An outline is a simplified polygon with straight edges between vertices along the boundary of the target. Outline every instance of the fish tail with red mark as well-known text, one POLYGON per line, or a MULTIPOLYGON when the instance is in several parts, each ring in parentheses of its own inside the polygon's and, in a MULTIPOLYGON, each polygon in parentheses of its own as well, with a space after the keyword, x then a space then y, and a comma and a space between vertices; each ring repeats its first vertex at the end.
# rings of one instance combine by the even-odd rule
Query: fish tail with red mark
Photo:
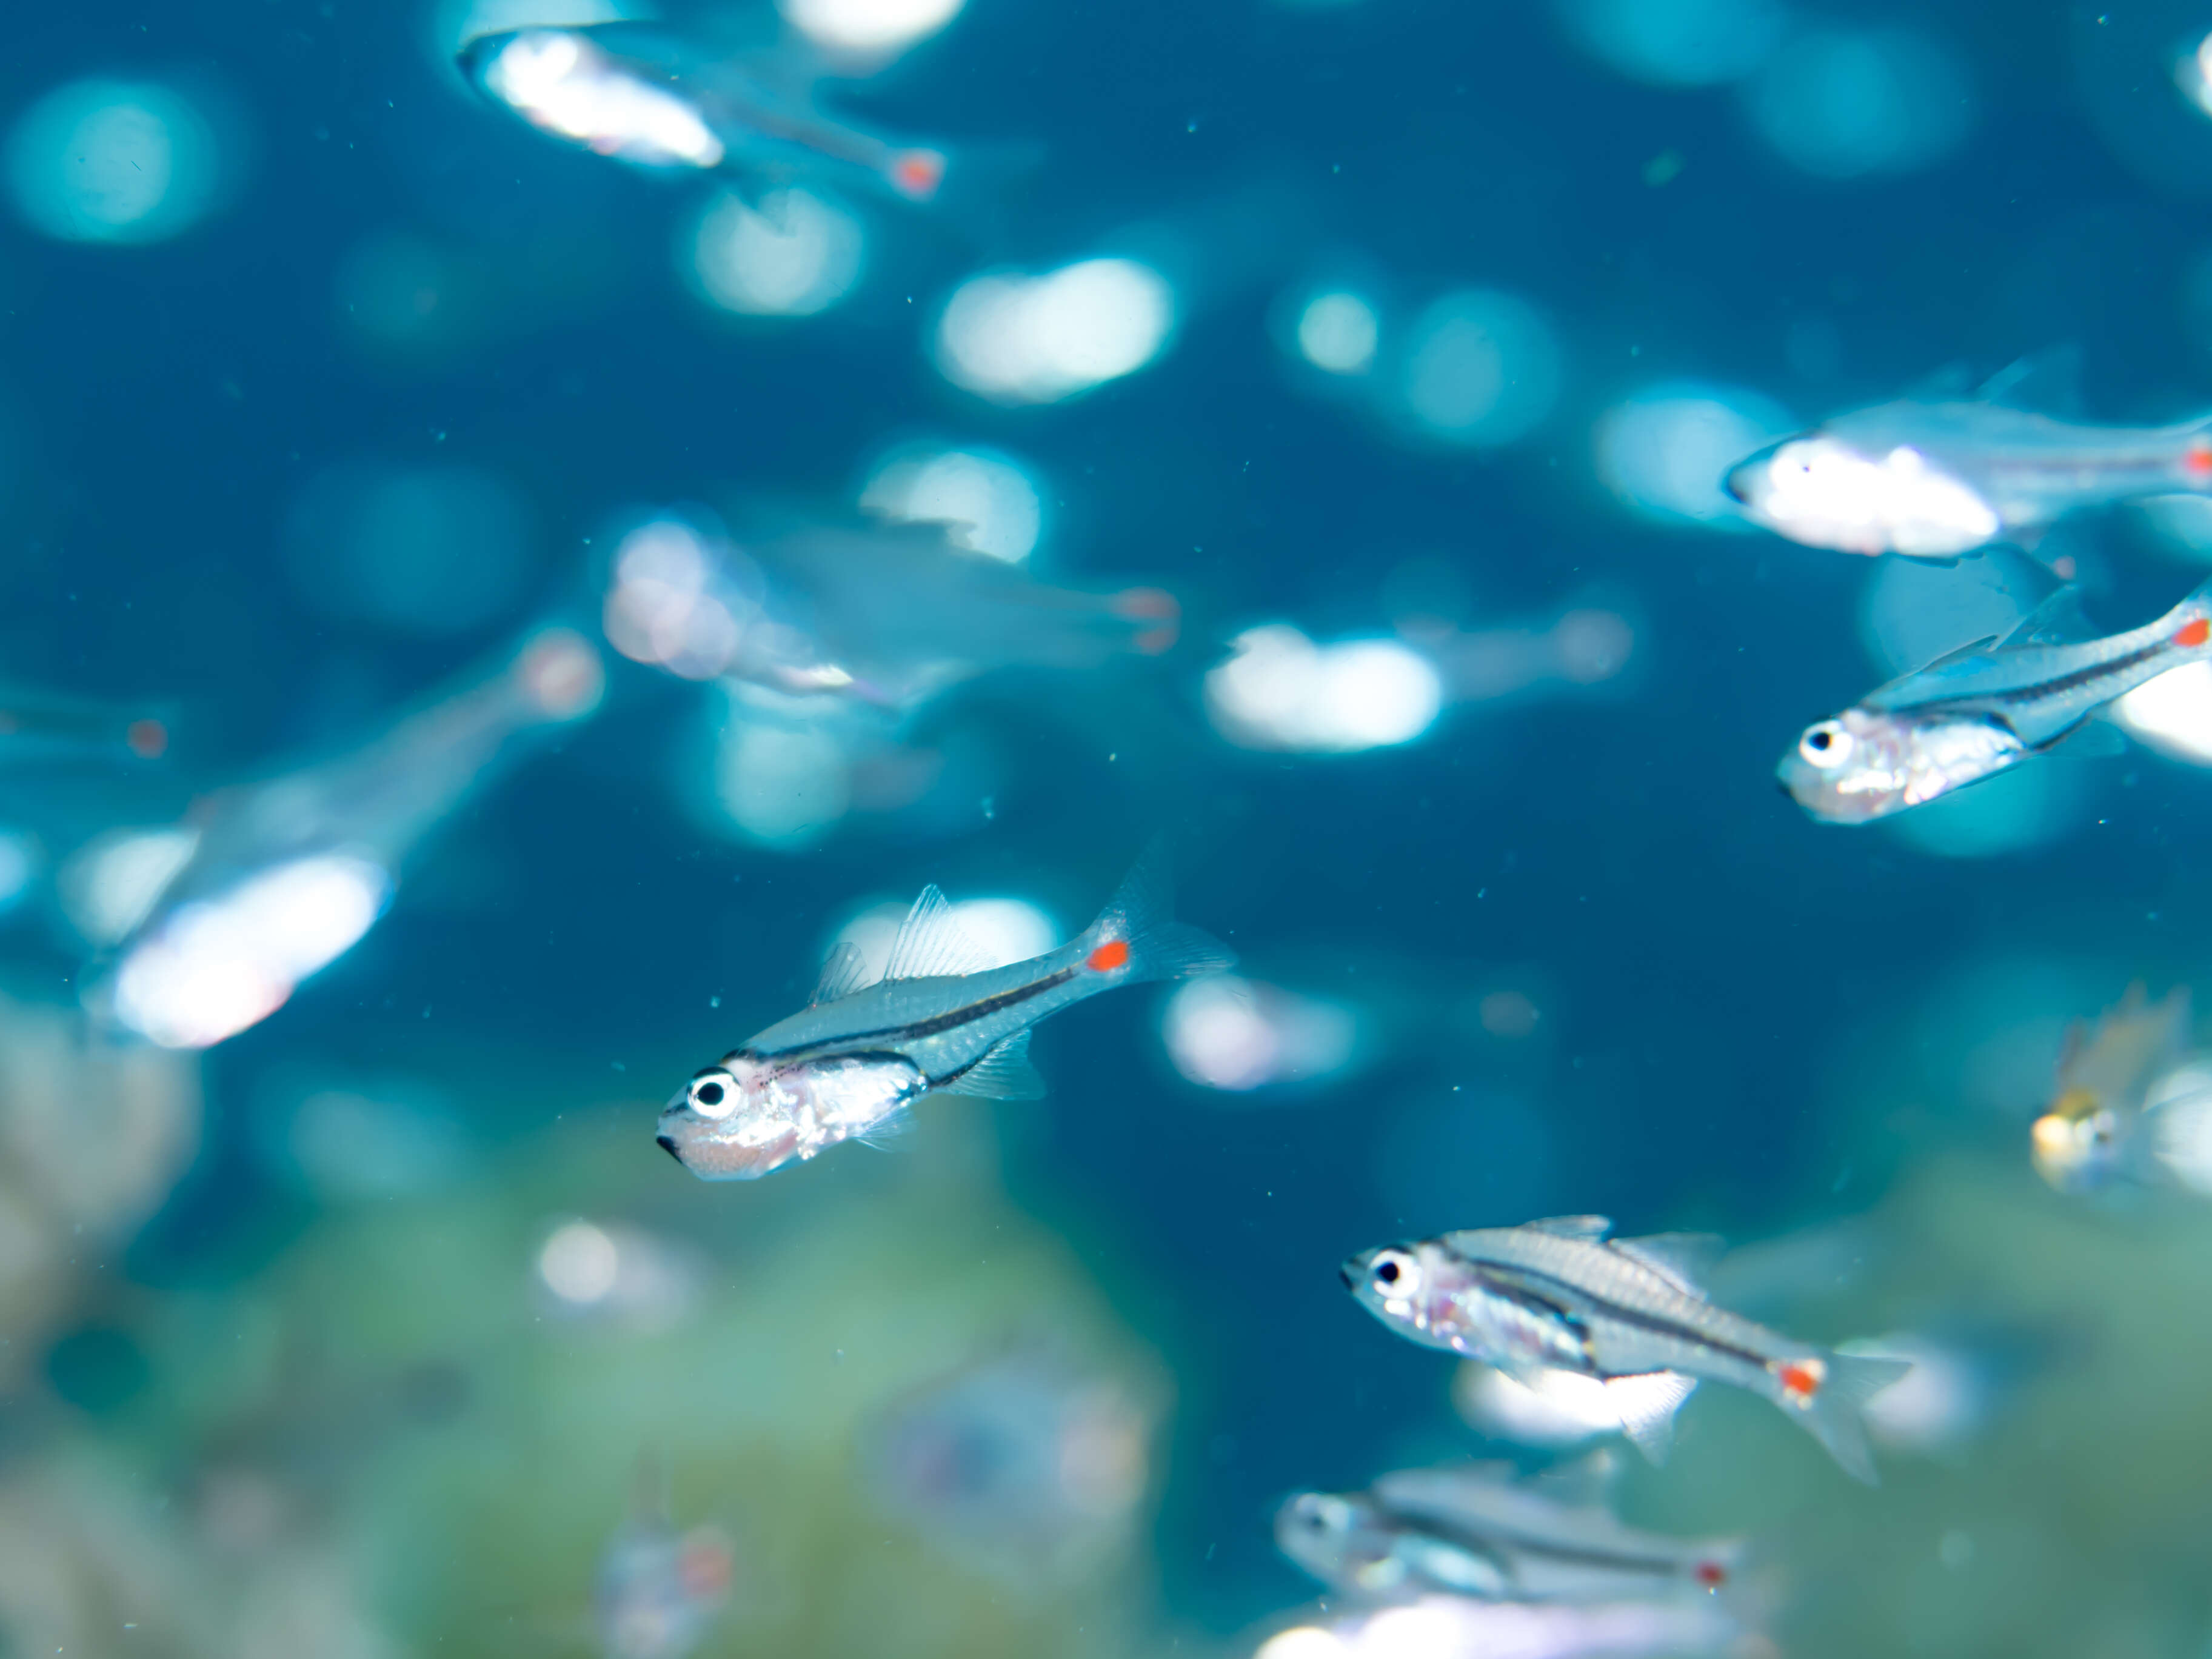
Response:
POLYGON ((2212 645, 2212 580, 2202 584, 2169 613, 2160 623, 2171 644, 2178 648, 2192 650, 2212 645))
POLYGON ((1875 1471, 1865 1431, 1864 1411, 1869 1400, 1906 1375, 1911 1363, 1900 1358, 1831 1352, 1778 1358, 1768 1364, 1778 1402, 1820 1442, 1847 1473, 1869 1485, 1876 1484, 1875 1471))
POLYGON ((1234 953, 1204 933, 1173 920, 1164 850, 1157 842, 1142 856, 1084 937, 1084 964, 1092 973, 1112 975, 1116 982, 1186 978, 1224 969, 1235 964, 1234 953))
POLYGON ((948 157, 939 150, 917 148, 895 151, 890 157, 884 170, 890 183, 901 195, 916 203, 931 201, 942 185, 948 163, 948 157))

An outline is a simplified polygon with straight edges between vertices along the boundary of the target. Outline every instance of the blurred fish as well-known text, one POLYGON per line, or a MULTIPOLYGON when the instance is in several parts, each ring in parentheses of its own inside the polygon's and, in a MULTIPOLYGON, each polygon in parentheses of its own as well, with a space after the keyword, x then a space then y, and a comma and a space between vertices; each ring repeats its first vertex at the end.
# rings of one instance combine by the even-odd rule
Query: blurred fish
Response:
POLYGON ((170 740, 168 721, 143 707, 79 701, 33 692, 0 692, 0 761, 54 759, 157 760, 167 752, 170 740))
POLYGON ((890 708, 908 708, 955 684, 1000 667, 1097 667, 1120 653, 1158 654, 1176 640, 1179 611, 1173 596, 1153 587, 1097 594, 1042 585, 1015 567, 956 545, 941 525, 891 527, 798 525, 733 543, 711 520, 664 515, 635 529, 622 541, 604 611, 607 638, 623 654, 694 679, 726 678, 787 693, 828 693, 890 708))
POLYGON ((1687 1659, 1692 1656, 1773 1651, 1765 1644, 1747 1649, 1741 1644, 1754 1638, 1737 1615, 1713 1598, 1616 1602, 1583 1606, 1488 1601, 1460 1596, 1425 1595, 1412 1602, 1331 1619, 1322 1626, 1294 1626, 1263 1643, 1255 1659, 1301 1659, 1317 1651, 1338 1659, 1687 1659))
POLYGON ((435 824, 452 811, 519 733, 578 719, 597 706, 605 676, 597 650, 574 631, 556 628, 536 633, 508 663, 446 694, 350 754, 204 798, 170 841, 169 874, 144 894, 144 905, 87 992, 88 1003, 164 1047, 206 1048, 252 1025, 283 1005, 296 984, 353 946, 384 910, 405 858, 435 824))
POLYGON ((2186 987, 2178 987, 2156 1005, 2149 1003, 2144 985, 2136 981, 2091 1030, 2078 1021, 2071 1027, 2057 1067, 2051 1104, 2033 1126, 2030 1150, 2036 1170, 2051 1186, 2063 1191, 2089 1190, 2134 1169, 2142 1146, 2136 1134, 2152 1087, 2180 1065, 2185 1054, 2190 1028, 2190 998, 2186 987))
POLYGON ((1057 1577, 1075 1570, 1100 1548, 1123 1537, 1150 1481, 1150 1446, 1155 1412, 1141 1390, 1115 1373, 1042 1345, 1024 1345, 968 1366, 889 1406, 871 1426, 865 1451, 877 1500, 885 1510, 915 1524, 925 1535, 989 1569, 1057 1577))
POLYGON ((1049 1013, 1123 984, 1213 972, 1231 965, 1233 955, 1205 934, 1170 920, 1164 862, 1155 853, 1139 861, 1098 918, 1075 941, 1036 958, 992 969, 958 928, 945 896, 933 885, 924 889, 898 933, 881 980, 863 987, 860 951, 848 943, 830 956, 808 1008, 763 1030, 691 1079, 659 1115, 658 1144, 706 1180, 752 1179, 842 1141, 884 1134, 912 1103, 933 1091, 1025 1099, 1042 1094, 1042 1082, 1025 1057, 1032 1027, 1049 1013))
POLYGON ((1414 1341, 1480 1358, 1515 1376, 1565 1370, 1601 1380, 1626 1431, 1654 1462, 1662 1461, 1671 1442, 1674 1414, 1701 1379, 1722 1381, 1770 1398, 1821 1442, 1848 1473, 1871 1484, 1876 1479, 1860 1414, 1868 1399, 1910 1370, 1905 1361, 1846 1355, 1794 1340, 1710 1304, 1698 1280, 1720 1243, 1707 1235, 1671 1234, 1607 1242, 1610 1222, 1599 1216, 1553 1218, 1511 1228, 1455 1231, 1420 1243, 1372 1249, 1348 1260, 1340 1270, 1347 1288, 1385 1324, 1414 1341))
POLYGON ((1777 769, 1784 787, 1809 814, 1829 823, 1862 823, 1917 805, 2048 751, 2117 698, 2182 664, 2212 659, 2212 582, 2206 582, 2165 617, 2143 627, 2102 638, 2085 638, 2073 588, 2061 589, 2002 640, 1978 640, 1877 690, 1844 714, 1808 727, 1777 769))
POLYGON ((1631 1600, 1680 1590, 1711 1590, 1726 1583, 1741 1551, 1737 1540, 1691 1541, 1641 1531, 1620 1524, 1596 1496, 1607 1460, 1598 1458, 1599 1468, 1523 1481, 1510 1464, 1412 1470, 1384 1475, 1364 1494, 1297 1493, 1277 1513, 1276 1538, 1285 1556, 1341 1594, 1384 1597, 1443 1593, 1503 1601, 1594 1602, 1631 1600))
POLYGON ((2049 526, 2075 509, 2212 489, 2212 416, 2160 428, 2130 428, 2079 424, 2022 405, 2037 383, 2052 378, 2069 359, 2062 356, 2024 360, 1995 377, 1973 395, 1907 398, 1849 413, 1759 452, 1729 471, 1725 487, 1753 521, 1802 544, 1871 556, 1891 552, 1923 558, 1953 559, 2002 538, 2030 544, 2049 526))
POLYGON ((606 1545, 599 1566, 594 1598, 596 1622, 606 1659, 679 1659, 698 1647, 729 1596, 732 1579, 733 1552, 728 1538, 708 1524, 678 1534, 670 1518, 664 1480, 654 1465, 641 1466, 632 1514, 606 1545))
POLYGON ((459 68, 486 97, 556 139, 642 167, 712 170, 757 179, 823 172, 879 186, 909 202, 931 200, 945 179, 949 157, 941 149, 897 145, 832 119, 816 108, 811 84, 817 76, 805 53, 792 46, 726 59, 649 26, 619 22, 585 26, 526 28, 479 36, 463 46, 459 68))

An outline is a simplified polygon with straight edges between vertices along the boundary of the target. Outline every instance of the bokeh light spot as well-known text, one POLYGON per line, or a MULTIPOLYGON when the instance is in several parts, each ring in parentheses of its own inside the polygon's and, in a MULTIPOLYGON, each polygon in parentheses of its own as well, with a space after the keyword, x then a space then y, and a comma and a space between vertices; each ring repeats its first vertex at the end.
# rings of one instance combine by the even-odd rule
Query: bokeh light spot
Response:
POLYGON ((1893 27, 1863 31, 1831 28, 1808 29, 1788 42, 1746 88, 1747 112, 1755 129, 1783 161, 1810 174, 1838 179, 1917 170, 1939 161, 1963 142, 1975 122, 1974 99, 1965 68, 1948 48, 1917 29, 1893 27))
POLYGON ((1142 368, 1162 351, 1175 325, 1175 297, 1165 279, 1148 266, 1121 258, 1084 261, 1038 277, 1002 273, 975 277, 954 293, 938 325, 935 356, 940 369, 955 385, 1006 404, 1054 402, 1142 368))
POLYGON ((46 94, 21 116, 8 140, 8 180, 18 210, 33 228, 57 239, 85 242, 149 243, 176 236, 202 218, 221 196, 225 163, 212 123, 190 97, 163 83, 100 79, 75 82, 46 94))
POLYGON ((726 311, 749 315, 811 315, 829 308, 848 295, 859 282, 865 236, 860 222, 841 208, 803 189, 769 191, 756 208, 729 191, 713 197, 679 242, 679 259, 704 299, 726 311))
POLYGON ((1467 289, 1443 295, 1424 313, 1412 329, 1400 386, 1406 410, 1420 430, 1449 442, 1480 447, 1508 443, 1526 434, 1549 414, 1559 392, 1561 368, 1559 349, 1551 327, 1534 307, 1519 297, 1496 290, 1467 289))
POLYGON ((1296 328, 1297 345, 1304 360, 1328 373, 1343 375, 1365 374, 1374 363, 1380 336, 1380 321, 1372 306, 1358 295, 1340 291, 1317 295, 1301 311, 1296 328))

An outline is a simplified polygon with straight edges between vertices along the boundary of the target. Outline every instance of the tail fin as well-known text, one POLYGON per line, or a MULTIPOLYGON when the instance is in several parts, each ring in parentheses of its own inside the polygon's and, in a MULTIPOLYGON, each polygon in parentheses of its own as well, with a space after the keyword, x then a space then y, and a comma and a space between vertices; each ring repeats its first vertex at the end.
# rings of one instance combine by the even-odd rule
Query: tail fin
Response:
POLYGON ((2212 642, 2212 580, 2209 580, 2192 591, 2160 623, 2172 644, 2185 648, 2200 648, 2212 642))
POLYGON ((1904 1358, 1849 1354, 1831 1351, 1815 1359, 1780 1362, 1778 1370, 1783 1400, 1848 1474, 1870 1486, 1879 1483, 1865 1431, 1864 1410, 1871 1398, 1902 1378, 1911 1368, 1911 1362, 1904 1358))
POLYGON ((1164 842, 1155 842, 1147 848, 1085 936, 1091 948, 1086 960, 1094 971, 1115 973, 1124 982, 1188 978, 1224 970, 1235 965, 1236 954, 1207 933, 1172 920, 1171 893, 1164 842))

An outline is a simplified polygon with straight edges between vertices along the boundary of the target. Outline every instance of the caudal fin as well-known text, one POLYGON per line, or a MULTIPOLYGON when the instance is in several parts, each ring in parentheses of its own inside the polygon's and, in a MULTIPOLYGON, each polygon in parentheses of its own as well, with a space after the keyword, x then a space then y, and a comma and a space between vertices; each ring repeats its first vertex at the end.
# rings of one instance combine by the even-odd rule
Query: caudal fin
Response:
POLYGON ((2212 580, 2209 580, 2191 592, 2160 622, 2172 644, 2185 648, 2200 648, 2212 643, 2212 580))
POLYGON ((1088 931, 1085 964, 1091 971, 1113 974, 1126 982, 1187 978, 1224 970, 1235 965, 1236 953, 1202 931, 1173 920, 1168 865, 1164 842, 1155 842, 1147 849, 1088 931))
POLYGON ((1864 1410, 1871 1398, 1902 1378, 1911 1368, 1911 1361, 1895 1358, 1847 1354, 1832 1351, 1816 1357, 1778 1362, 1776 1370, 1783 1402, 1850 1474, 1870 1486, 1879 1482, 1865 1430, 1864 1410))

